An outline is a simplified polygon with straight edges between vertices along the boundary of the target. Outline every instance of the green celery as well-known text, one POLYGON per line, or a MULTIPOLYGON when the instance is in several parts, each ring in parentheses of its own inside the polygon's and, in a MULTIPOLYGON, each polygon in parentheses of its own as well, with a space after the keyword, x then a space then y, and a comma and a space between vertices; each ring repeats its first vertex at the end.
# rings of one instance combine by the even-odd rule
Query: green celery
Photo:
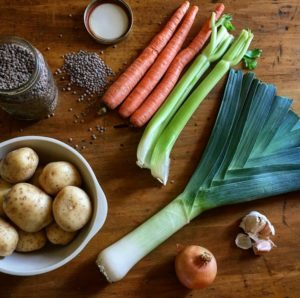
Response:
POLYGON ((253 34, 249 31, 243 30, 238 38, 231 46, 222 59, 199 85, 184 103, 171 120, 161 134, 158 139, 153 150, 150 163, 151 173, 154 177, 158 179, 161 183, 166 184, 168 178, 170 159, 170 153, 178 137, 192 115, 200 104, 208 94, 226 73, 229 71, 230 67, 239 63, 247 50, 253 38, 253 34))

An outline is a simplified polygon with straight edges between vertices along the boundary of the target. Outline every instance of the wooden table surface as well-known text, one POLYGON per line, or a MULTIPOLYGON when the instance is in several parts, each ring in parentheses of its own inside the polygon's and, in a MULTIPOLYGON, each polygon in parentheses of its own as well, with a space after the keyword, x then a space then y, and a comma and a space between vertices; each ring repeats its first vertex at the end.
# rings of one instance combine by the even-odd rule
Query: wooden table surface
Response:
MULTIPOLYGON (((86 111, 87 105, 76 101, 78 97, 70 92, 61 92, 67 83, 58 79, 59 93, 59 104, 54 117, 34 123, 27 123, 14 120, 3 112, 0 112, 0 142, 17 136, 36 135, 53 137, 65 142, 72 137, 72 145, 87 146, 81 152, 91 165, 107 196, 109 211, 105 225, 79 256, 63 267, 47 274, 30 277, 17 277, 0 274, 0 297, 266 297, 300 297, 300 216, 300 206, 299 193, 293 193, 236 206, 225 207, 207 212, 180 231, 136 265, 123 281, 113 284, 107 284, 94 263, 98 252, 121 237, 160 209, 182 191, 198 162, 213 125, 224 85, 223 80, 206 99, 185 128, 175 146, 172 156, 170 175, 172 182, 163 187, 151 177, 148 171, 139 169, 135 163, 137 146, 143 130, 130 128, 114 111, 102 117, 96 115, 96 109, 91 109, 84 118, 84 123, 73 123, 74 115, 86 111), (218 262, 218 274, 213 286, 201 291, 189 291, 179 284, 174 274, 174 258, 177 244, 199 244, 208 248, 215 254, 218 262), (267 215, 275 226, 277 234, 274 240, 277 246, 271 253, 258 257, 250 251, 243 251, 234 246, 235 235, 239 232, 238 221, 251 210, 257 210, 267 215), (97 138, 90 145, 91 137, 90 126, 95 131, 96 125, 104 126, 107 130, 103 133, 96 132, 97 138)), ((123 63, 132 61, 181 2, 181 0, 128 0, 134 12, 134 27, 129 37, 115 47, 103 47, 90 38, 83 26, 83 12, 89 1, 71 0, 0 0, 0 34, 14 34, 29 40, 43 53, 53 72, 63 64, 62 54, 72 51, 85 50, 99 52, 104 49, 103 59, 118 73, 124 68, 123 63)), ((255 35, 253 46, 264 49, 256 71, 258 78, 277 85, 278 93, 294 99, 294 110, 300 113, 300 0, 257 1, 225 1, 227 12, 232 14, 237 29, 251 28, 255 35)), ((215 4, 211 1, 200 0, 191 2, 199 5, 200 10, 189 38, 194 35, 215 4)))

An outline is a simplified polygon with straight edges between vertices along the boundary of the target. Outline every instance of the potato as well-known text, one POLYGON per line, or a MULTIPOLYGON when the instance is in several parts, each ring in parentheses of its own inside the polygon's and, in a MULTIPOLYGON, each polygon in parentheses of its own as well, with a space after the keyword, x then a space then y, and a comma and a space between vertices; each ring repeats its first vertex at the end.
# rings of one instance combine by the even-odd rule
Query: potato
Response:
POLYGON ((15 228, 9 223, 3 219, 1 217, 0 219, 0 256, 7 256, 12 254, 15 249, 16 249, 19 237, 17 232, 15 228))
POLYGON ((51 195, 55 195, 62 189, 66 186, 81 186, 81 177, 78 171, 75 166, 68 162, 58 161, 60 162, 52 162, 46 165, 43 170, 39 178, 39 182, 41 186, 47 193, 51 195))
POLYGON ((53 202, 53 212, 54 218, 57 224, 65 231, 70 232, 76 231, 82 228, 89 220, 91 216, 92 212, 92 205, 90 200, 87 194, 81 189, 77 187, 73 186, 67 186, 60 191, 57 195, 53 202))
POLYGON ((45 246, 47 242, 47 238, 44 230, 42 230, 38 232, 30 233, 20 230, 18 230, 19 236, 19 240, 17 244, 16 251, 21 252, 29 252, 38 250, 45 246))
POLYGON ((8 153, 5 157, 0 163, 0 176, 6 181, 13 184, 20 182, 24 182, 32 177, 38 165, 39 160, 38 156, 35 151, 30 148, 25 147, 23 148, 17 149, 8 153))
POLYGON ((30 180, 28 182, 33 185, 39 188, 42 188, 39 182, 39 178, 42 172, 43 168, 42 166, 38 166, 34 174, 30 180))
POLYGON ((14 185, 6 196, 3 203, 3 208, 5 213, 11 220, 15 224, 24 231, 29 232, 37 232, 42 229, 49 224, 52 220, 52 198, 38 188, 30 184, 26 183, 19 183, 14 185))
POLYGON ((0 178, 0 216, 5 216, 5 214, 3 210, 3 201, 5 196, 10 190, 12 186, 8 183, 0 178))
POLYGON ((75 237, 77 233, 75 232, 67 232, 60 228, 56 222, 53 222, 52 224, 46 227, 46 234, 49 241, 54 244, 59 245, 65 245, 69 243, 75 237))

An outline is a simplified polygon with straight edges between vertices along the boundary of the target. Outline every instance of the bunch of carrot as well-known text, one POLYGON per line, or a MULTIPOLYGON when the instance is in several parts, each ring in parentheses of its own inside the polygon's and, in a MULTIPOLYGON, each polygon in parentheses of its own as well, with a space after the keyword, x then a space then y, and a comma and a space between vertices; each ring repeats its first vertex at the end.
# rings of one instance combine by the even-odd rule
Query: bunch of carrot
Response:
MULTIPOLYGON (((137 127, 141 127, 148 122, 162 104, 174 87, 187 64, 189 64, 204 45, 211 33, 210 22, 210 17, 205 23, 199 32, 188 46, 180 52, 179 51, 189 32, 192 26, 199 8, 195 5, 190 8, 190 3, 186 0, 175 12, 160 33, 155 36, 150 43, 129 67, 119 77, 110 87, 103 96, 103 101, 109 108, 114 109, 120 105, 119 112, 122 117, 130 117, 130 121, 137 127)), ((218 4, 215 9, 216 19, 219 19, 224 10, 224 4, 218 4)))

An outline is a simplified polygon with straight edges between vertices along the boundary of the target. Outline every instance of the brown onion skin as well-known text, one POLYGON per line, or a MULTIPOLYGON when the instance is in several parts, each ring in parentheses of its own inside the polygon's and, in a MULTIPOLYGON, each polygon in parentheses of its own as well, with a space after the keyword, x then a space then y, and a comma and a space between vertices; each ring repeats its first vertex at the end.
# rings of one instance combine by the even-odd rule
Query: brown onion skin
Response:
POLYGON ((185 286, 190 289, 201 289, 206 287, 210 285, 214 280, 216 276, 217 272, 217 265, 216 260, 212 253, 208 250, 202 247, 195 245, 191 245, 184 248, 180 251, 176 257, 175 262, 175 268, 176 274, 181 283, 185 286), (203 253, 207 254, 211 257, 210 261, 206 262, 202 260, 203 253))

